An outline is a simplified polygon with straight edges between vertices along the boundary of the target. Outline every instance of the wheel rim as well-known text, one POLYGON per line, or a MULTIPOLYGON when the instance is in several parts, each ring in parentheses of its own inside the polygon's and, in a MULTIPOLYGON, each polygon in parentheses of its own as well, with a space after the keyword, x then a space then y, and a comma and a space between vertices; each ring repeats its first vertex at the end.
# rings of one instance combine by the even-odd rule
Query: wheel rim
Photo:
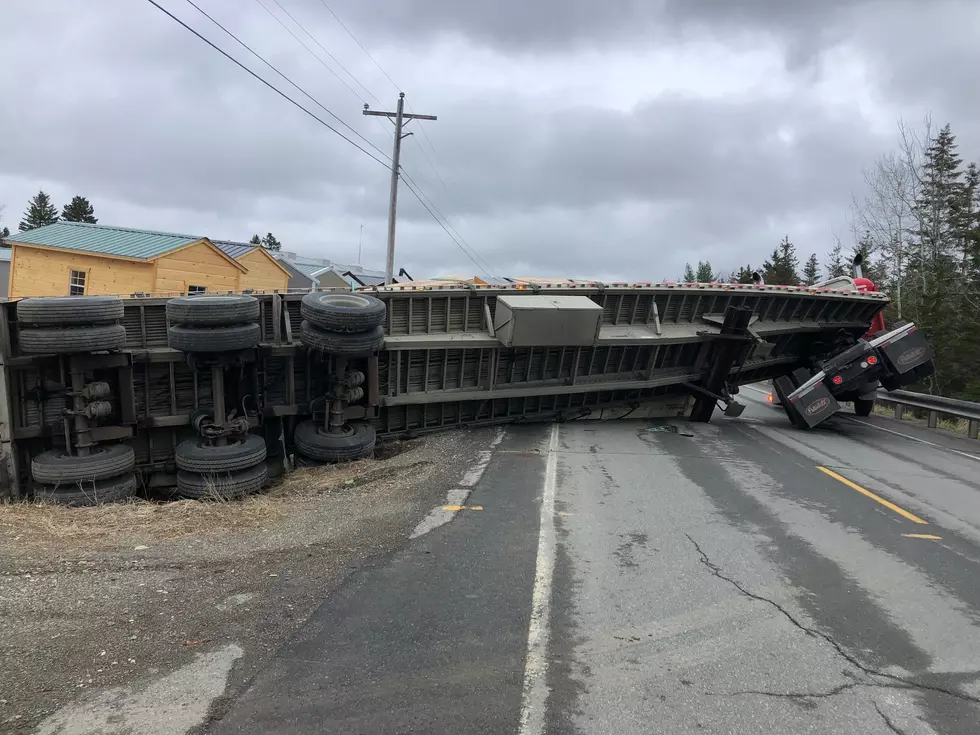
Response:
MULTIPOLYGON (((107 454, 109 450, 105 447, 97 447, 85 456, 89 457, 107 454)), ((62 452, 56 455, 58 461, 59 460, 72 459, 81 457, 81 455, 74 455, 64 452, 62 452)))
POLYGON ((350 437, 356 435, 356 428, 349 424, 344 424, 340 432, 331 432, 325 429, 320 425, 317 426, 317 434, 322 436, 331 437, 350 437))
POLYGON ((207 439, 199 438, 196 445, 198 448, 207 449, 222 449, 226 447, 239 447, 244 446, 245 440, 241 438, 235 438, 231 439, 224 445, 217 445, 209 444, 207 439))
POLYGON ((322 295, 319 300, 321 304, 329 306, 337 306, 358 309, 370 306, 370 301, 363 297, 354 295, 340 294, 322 295))

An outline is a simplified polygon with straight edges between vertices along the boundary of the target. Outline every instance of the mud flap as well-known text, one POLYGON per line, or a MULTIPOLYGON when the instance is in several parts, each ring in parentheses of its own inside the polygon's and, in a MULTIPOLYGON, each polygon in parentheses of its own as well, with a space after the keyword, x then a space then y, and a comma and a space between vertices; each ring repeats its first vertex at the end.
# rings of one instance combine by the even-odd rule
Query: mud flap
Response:
POLYGON ((794 391, 796 387, 792 380, 789 376, 781 376, 773 381, 773 391, 775 395, 776 401, 782 408, 793 425, 799 428, 808 428, 806 424, 798 414, 797 409, 789 402, 788 395, 794 391))
POLYGON ((891 385, 898 387, 910 384, 929 376, 935 371, 933 351, 924 336, 916 329, 912 328, 893 339, 877 346, 891 375, 885 387, 891 390, 891 385))
POLYGON ((799 389, 788 395, 789 402, 795 412, 807 428, 812 428, 830 417, 840 409, 840 405, 827 387, 821 381, 805 388, 799 389))

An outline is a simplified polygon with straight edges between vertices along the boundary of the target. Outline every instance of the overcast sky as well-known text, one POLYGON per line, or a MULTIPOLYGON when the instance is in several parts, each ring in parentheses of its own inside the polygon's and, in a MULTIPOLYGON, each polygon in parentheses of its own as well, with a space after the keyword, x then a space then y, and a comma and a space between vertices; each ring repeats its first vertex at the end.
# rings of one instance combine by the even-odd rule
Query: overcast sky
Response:
MULTIPOLYGON (((439 115, 438 122, 414 123, 402 149, 405 170, 496 275, 554 275, 654 281, 679 277, 685 262, 707 259, 721 272, 762 260, 787 233, 802 254, 827 252, 835 231, 846 236, 847 205, 861 186, 863 167, 894 146, 897 120, 951 122, 967 161, 980 157, 979 4, 976 0, 536 0, 325 0, 385 71, 373 62, 319 0, 240 0, 194 0, 384 153, 376 152, 251 56, 184 0, 157 1, 380 158, 391 152, 390 124, 360 115, 364 102, 393 109, 399 87, 414 112, 439 115), (321 59, 315 58, 262 8, 263 3, 321 59), (284 8, 316 38, 315 43, 283 13, 284 8), (316 43, 330 52, 357 80, 350 78, 316 43)), ((242 240, 271 230, 289 250, 354 263, 363 223, 363 265, 384 268, 389 172, 206 46, 145 0, 87 0, 31 0, 1 0, 0 188, 3 222, 15 231, 29 197, 42 186, 60 207, 75 193, 90 198, 102 223, 242 240)), ((400 197, 396 262, 415 277, 480 272, 403 186, 400 197)))

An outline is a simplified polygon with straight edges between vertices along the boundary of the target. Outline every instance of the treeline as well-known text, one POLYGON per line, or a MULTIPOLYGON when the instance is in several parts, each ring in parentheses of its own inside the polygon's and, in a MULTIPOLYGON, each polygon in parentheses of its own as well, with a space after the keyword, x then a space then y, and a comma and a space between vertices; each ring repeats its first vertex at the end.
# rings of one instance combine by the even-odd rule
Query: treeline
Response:
MULTIPOLYGON (((29 200, 28 206, 19 225, 19 231, 24 232, 61 221, 97 224, 99 219, 94 216, 94 208, 87 198, 75 195, 62 209, 60 214, 47 193, 41 190, 29 200)), ((268 233, 264 237, 254 234, 249 242, 274 251, 280 251, 282 246, 272 233, 268 233)), ((3 226, 0 230, 0 239, 8 238, 10 234, 9 228, 3 226)))
POLYGON ((871 264, 864 269, 893 298, 885 318, 912 320, 926 335, 936 353, 937 373, 922 387, 933 393, 980 402, 980 170, 975 162, 964 163, 949 123, 937 130, 928 119, 919 131, 900 123, 896 149, 881 157, 865 174, 867 195, 852 202, 851 231, 855 250, 863 252, 871 264))
MULTIPOLYGON (((914 322, 925 334, 936 353, 937 373, 915 389, 980 402, 980 170, 976 162, 964 162, 949 124, 937 130, 928 119, 920 131, 900 123, 895 150, 884 155, 865 172, 866 194, 854 200, 850 212, 850 246, 845 248, 839 236, 821 268, 816 255, 811 255, 800 269, 795 249, 787 236, 760 269, 767 284, 808 285, 839 275, 850 275, 852 258, 859 253, 864 257, 863 273, 892 297, 885 314, 887 324, 900 319, 914 322)), ((687 265, 683 280, 752 283, 753 266, 747 265, 725 278, 714 272, 709 262, 702 262, 695 268, 687 265)))
POLYGON ((753 283, 753 273, 760 273, 766 283, 785 285, 812 285, 827 278, 848 273, 848 267, 844 261, 840 244, 833 249, 824 270, 815 252, 809 255, 801 270, 795 246, 786 235, 760 268, 754 268, 750 265, 743 266, 733 273, 725 275, 715 272, 709 261, 699 261, 696 268, 687 263, 681 281, 692 282, 753 283))
MULTIPOLYGON (((60 220, 95 224, 99 221, 94 215, 94 208, 86 198, 81 196, 74 196, 71 201, 63 206, 60 216, 46 191, 40 190, 29 202, 19 226, 21 232, 52 224, 60 220)), ((0 238, 7 238, 10 233, 9 228, 3 226, 0 230, 0 238)))

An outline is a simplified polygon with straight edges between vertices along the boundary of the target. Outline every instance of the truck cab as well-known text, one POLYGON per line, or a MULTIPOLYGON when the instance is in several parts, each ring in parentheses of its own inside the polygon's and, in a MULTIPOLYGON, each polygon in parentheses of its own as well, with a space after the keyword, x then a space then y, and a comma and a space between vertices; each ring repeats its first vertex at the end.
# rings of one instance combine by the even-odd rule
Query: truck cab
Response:
MULTIPOLYGON (((934 372, 933 352, 922 334, 911 323, 899 321, 886 329, 883 313, 879 311, 862 337, 847 343, 814 361, 814 370, 798 367, 789 374, 773 379, 767 399, 770 403, 781 406, 794 424, 802 428, 811 428, 835 413, 843 402, 853 402, 856 415, 867 416, 872 412, 878 389, 895 390, 923 379, 934 372)), ((815 285, 815 288, 844 288, 866 293, 878 291, 877 286, 861 273, 861 255, 854 258, 854 277, 840 276, 815 285)))

